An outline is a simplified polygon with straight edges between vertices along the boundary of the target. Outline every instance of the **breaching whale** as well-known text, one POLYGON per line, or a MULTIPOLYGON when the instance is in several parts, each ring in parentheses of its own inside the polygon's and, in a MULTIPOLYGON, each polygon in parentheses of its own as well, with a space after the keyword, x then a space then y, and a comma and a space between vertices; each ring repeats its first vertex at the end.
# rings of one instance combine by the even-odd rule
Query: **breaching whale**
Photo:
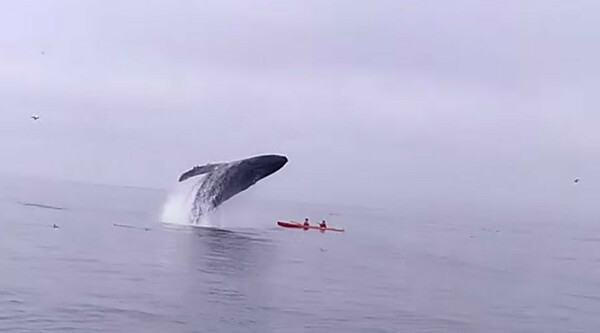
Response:
POLYGON ((195 167, 187 171, 180 176, 179 183, 191 178, 200 175, 204 175, 204 177, 196 186, 196 192, 192 210, 192 222, 196 222, 199 217, 205 212, 215 208, 235 195, 247 189, 260 180, 276 172, 284 166, 288 161, 287 157, 279 155, 263 155, 225 163, 213 163, 195 167))

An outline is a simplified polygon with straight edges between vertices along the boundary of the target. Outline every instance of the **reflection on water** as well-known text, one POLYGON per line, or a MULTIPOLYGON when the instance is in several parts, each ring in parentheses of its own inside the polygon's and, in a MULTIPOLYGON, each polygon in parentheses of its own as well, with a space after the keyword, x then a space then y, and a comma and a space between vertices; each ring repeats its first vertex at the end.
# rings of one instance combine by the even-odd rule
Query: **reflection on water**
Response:
POLYGON ((194 228, 193 232, 199 239, 191 243, 190 254, 194 263, 198 265, 198 269, 213 274, 220 274, 226 276, 234 275, 239 278, 242 275, 252 275, 257 269, 266 268, 268 261, 270 243, 253 234, 210 228, 194 228))
MULTIPOLYGON (((206 228, 193 228, 189 234, 193 237, 188 244, 186 260, 190 274, 194 278, 185 286, 181 286, 185 304, 194 304, 194 309, 190 312, 210 318, 209 322, 214 325, 224 325, 242 328, 250 326, 260 330, 257 323, 265 324, 269 322, 268 314, 269 286, 269 269, 272 257, 273 244, 257 235, 245 232, 206 228)), ((207 331, 212 330, 206 326, 207 331)))

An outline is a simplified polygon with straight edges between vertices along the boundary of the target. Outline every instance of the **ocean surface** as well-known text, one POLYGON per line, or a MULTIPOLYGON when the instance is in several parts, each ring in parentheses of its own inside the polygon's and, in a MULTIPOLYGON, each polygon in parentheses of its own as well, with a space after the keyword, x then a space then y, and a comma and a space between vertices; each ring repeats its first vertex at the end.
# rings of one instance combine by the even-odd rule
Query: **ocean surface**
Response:
POLYGON ((600 328, 600 217, 569 211, 569 207, 524 206, 510 210, 499 207, 448 207, 431 203, 407 208, 401 203, 387 210, 256 199, 257 190, 250 190, 231 205, 224 205, 212 222, 200 227, 162 223, 161 214, 168 192, 155 190, 5 177, 0 180, 0 332, 504 332, 598 332, 600 328), (330 226, 347 228, 345 233, 282 229, 275 225, 277 220, 302 220, 306 215, 314 221, 326 217, 330 226))

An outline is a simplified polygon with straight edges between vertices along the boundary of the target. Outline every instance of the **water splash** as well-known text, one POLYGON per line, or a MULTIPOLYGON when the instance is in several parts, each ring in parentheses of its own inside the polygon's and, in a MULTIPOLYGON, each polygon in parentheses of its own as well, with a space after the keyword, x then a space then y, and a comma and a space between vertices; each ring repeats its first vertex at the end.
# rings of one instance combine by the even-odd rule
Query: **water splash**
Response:
POLYGON ((215 208, 213 203, 216 197, 220 192, 222 179, 228 168, 224 167, 216 170, 206 175, 200 177, 196 182, 190 181, 178 183, 174 189, 170 192, 163 208, 162 217, 163 222, 175 224, 191 225, 213 227, 218 226, 219 219, 214 217, 215 208))
POLYGON ((178 224, 190 224, 190 216, 191 212, 189 208, 193 204, 195 188, 199 185, 190 182, 188 183, 178 183, 174 188, 170 190, 162 211, 161 217, 161 221, 165 223, 178 224))

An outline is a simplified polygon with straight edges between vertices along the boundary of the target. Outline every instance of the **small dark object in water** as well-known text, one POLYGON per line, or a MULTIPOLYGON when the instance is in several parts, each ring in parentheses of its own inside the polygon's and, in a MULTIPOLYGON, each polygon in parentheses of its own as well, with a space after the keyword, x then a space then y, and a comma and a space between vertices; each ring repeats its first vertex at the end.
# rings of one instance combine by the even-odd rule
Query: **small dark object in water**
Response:
POLYGON ((118 227, 126 228, 135 229, 146 231, 150 231, 151 229, 146 227, 142 228, 143 227, 138 227, 130 225, 118 224, 113 224, 113 226, 118 227))
POLYGON ((33 203, 19 203, 24 206, 40 208, 56 210, 65 210, 65 208, 53 206, 41 204, 33 203))

